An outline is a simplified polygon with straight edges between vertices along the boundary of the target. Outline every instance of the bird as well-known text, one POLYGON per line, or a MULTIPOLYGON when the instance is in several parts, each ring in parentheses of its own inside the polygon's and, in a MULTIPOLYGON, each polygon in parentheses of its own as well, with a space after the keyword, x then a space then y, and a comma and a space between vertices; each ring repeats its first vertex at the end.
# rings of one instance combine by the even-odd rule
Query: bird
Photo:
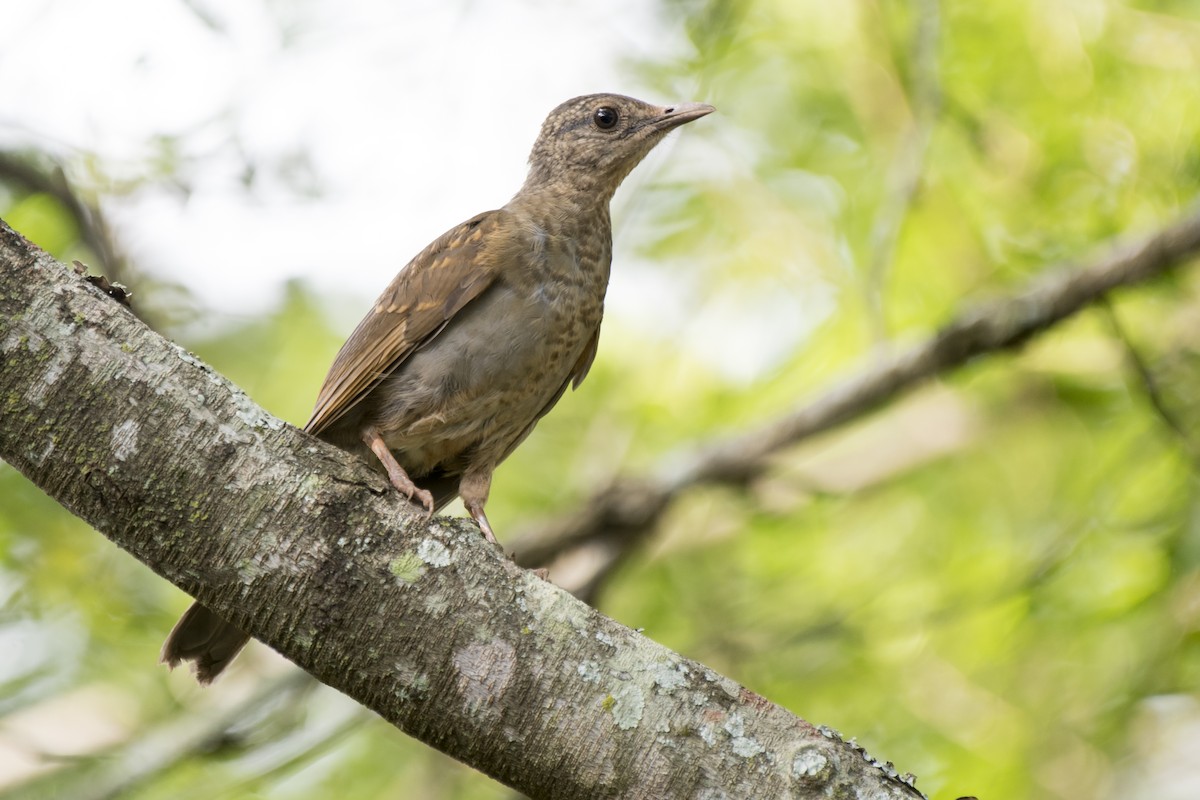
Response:
MULTIPOLYGON (((397 274, 337 353, 304 431, 376 463, 396 490, 431 514, 459 496, 487 542, 498 542, 484 510, 493 473, 571 386, 577 388, 587 375, 596 354, 612 255, 610 200, 622 181, 671 130, 714 112, 712 105, 693 103, 659 106, 616 93, 579 96, 561 103, 546 118, 531 150, 525 183, 505 206, 475 216, 436 238, 397 274)), ((180 619, 164 644, 160 659, 171 667, 192 660, 199 683, 207 684, 220 674, 249 640, 247 634, 196 601, 180 619)))

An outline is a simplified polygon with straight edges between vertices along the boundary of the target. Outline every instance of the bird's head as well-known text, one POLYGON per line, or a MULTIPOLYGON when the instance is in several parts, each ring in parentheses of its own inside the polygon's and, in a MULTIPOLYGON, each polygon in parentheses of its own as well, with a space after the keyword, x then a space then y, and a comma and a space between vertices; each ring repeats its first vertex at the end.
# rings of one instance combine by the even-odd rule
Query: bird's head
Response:
POLYGON ((715 111, 711 105, 697 103, 657 106, 630 97, 614 94, 594 94, 574 98, 563 103, 553 110, 544 122, 529 158, 530 169, 526 187, 553 185, 559 183, 576 187, 587 187, 609 197, 629 173, 670 130, 715 111))

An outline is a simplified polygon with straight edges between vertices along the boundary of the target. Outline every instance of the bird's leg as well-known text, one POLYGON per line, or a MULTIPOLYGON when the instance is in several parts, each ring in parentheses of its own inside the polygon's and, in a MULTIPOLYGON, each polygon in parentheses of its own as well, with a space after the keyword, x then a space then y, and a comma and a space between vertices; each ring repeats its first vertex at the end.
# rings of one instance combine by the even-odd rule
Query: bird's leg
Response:
POLYGON ((362 441, 367 445, 380 461, 387 472, 390 481, 393 486, 410 500, 415 497, 424 507, 428 516, 432 516, 434 509, 433 495, 429 491, 420 489, 416 486, 403 468, 396 460, 376 427, 372 426, 365 426, 361 433, 362 441))
POLYGON ((490 491, 491 471, 490 467, 486 469, 470 469, 464 473, 459 485, 459 493, 469 514, 478 524, 482 533, 487 541, 498 546, 497 540, 484 511, 484 507, 490 491))

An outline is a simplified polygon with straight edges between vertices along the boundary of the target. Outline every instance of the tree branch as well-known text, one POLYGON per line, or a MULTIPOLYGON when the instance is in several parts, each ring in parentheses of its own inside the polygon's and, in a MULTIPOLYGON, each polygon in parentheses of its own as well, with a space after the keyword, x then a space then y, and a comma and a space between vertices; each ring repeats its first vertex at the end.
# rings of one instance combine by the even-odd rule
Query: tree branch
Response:
POLYGON ((70 510, 163 576, 309 671, 414 736, 534 798, 737 796, 819 798, 851 796, 918 797, 919 793, 858 749, 710 670, 616 623, 503 558, 468 521, 418 517, 366 464, 273 418, 208 366, 139 323, 129 312, 0 223, 0 455, 70 510))

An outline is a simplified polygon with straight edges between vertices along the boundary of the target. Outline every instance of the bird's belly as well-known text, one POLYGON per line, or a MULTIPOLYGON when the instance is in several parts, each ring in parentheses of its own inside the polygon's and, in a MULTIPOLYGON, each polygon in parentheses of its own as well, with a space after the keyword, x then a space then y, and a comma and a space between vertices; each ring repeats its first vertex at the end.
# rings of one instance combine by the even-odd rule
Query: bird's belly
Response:
POLYGON ((499 462, 528 430, 569 379, 585 346, 600 323, 601 308, 559 286, 547 290, 537 287, 523 292, 499 283, 462 311, 445 330, 416 352, 372 392, 372 420, 406 468, 415 475, 462 460, 499 462))

